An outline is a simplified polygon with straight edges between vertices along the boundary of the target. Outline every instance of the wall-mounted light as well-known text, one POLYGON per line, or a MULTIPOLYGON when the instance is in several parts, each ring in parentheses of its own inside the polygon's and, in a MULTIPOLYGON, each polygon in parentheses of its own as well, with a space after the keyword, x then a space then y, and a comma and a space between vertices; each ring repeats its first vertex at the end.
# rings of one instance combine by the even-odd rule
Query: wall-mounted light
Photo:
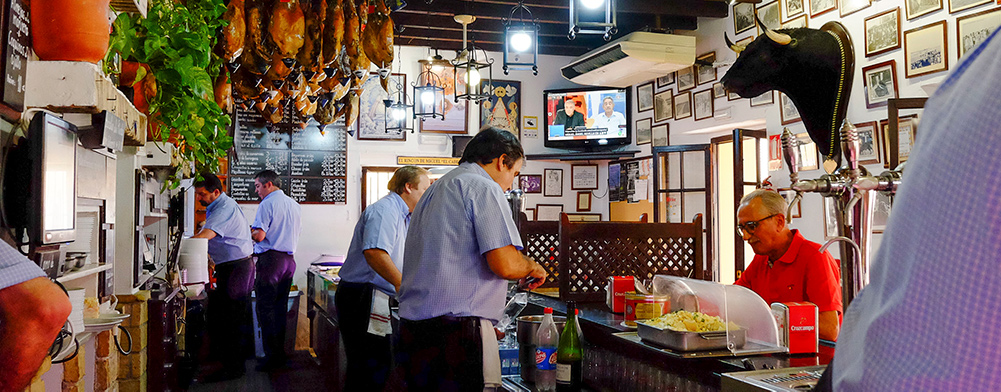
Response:
POLYGON ((615 0, 569 0, 570 26, 568 37, 571 40, 575 39, 577 34, 602 34, 605 41, 610 41, 612 36, 617 34, 615 0), (584 17, 582 21, 582 12, 584 17), (601 18, 603 13, 603 21, 601 18))
POLYGON ((389 79, 389 91, 388 98, 383 101, 385 105, 385 128, 387 134, 392 134, 399 135, 408 131, 413 132, 413 127, 407 122, 407 111, 413 107, 412 105, 407 105, 406 100, 405 88, 399 80, 391 75, 389 79))
POLYGON ((538 47, 539 25, 538 20, 533 18, 531 11, 524 5, 524 1, 520 0, 518 5, 513 8, 509 17, 505 22, 505 40, 503 64, 503 71, 506 76, 510 70, 531 69, 534 75, 538 75, 538 47))

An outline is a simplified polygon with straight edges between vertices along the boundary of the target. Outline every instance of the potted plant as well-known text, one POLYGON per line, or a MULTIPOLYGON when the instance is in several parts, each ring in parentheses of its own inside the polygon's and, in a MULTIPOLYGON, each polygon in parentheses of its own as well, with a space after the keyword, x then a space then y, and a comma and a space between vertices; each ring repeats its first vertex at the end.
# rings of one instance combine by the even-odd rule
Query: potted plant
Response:
MULTIPOLYGON (((168 1, 151 2, 146 19, 134 14, 120 14, 114 23, 114 30, 111 35, 109 57, 119 52, 123 60, 146 64, 138 69, 130 80, 123 72, 120 83, 133 86, 136 96, 148 99, 151 140, 172 142, 186 161, 193 162, 197 171, 217 171, 219 158, 224 157, 233 144, 233 138, 226 133, 231 119, 213 100, 213 81, 222 67, 222 60, 211 51, 217 41, 217 31, 225 22, 221 17, 226 8, 222 0, 191 0, 183 3, 168 1), (149 80, 155 80, 153 92, 149 91, 149 80)), ((176 171, 173 179, 179 178, 181 173, 176 171)), ((124 72, 127 63, 122 62, 124 72)))

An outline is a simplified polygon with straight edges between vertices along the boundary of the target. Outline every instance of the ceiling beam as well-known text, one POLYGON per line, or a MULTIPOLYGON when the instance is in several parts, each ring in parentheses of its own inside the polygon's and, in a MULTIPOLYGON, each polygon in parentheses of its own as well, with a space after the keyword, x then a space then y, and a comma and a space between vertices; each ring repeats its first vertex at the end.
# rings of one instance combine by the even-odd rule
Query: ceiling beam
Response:
MULTIPOLYGON (((437 28, 461 30, 461 25, 455 22, 451 14, 434 14, 430 15, 398 12, 392 15, 395 25, 404 27, 417 26, 429 26, 437 28)), ((618 24, 619 36, 648 27, 652 28, 656 27, 656 20, 654 15, 635 15, 628 18, 620 19, 618 24)), ((660 28, 671 30, 695 30, 697 26, 697 19, 693 17, 684 17, 662 16, 660 20, 660 28)), ((474 33, 493 32, 503 32, 504 24, 500 18, 486 18, 477 16, 477 20, 468 26, 469 31, 474 33)), ((569 30, 569 22, 560 23, 540 23, 540 36, 559 36, 566 37, 569 30)))
MULTIPOLYGON (((699 17, 709 17, 721 18, 729 16, 729 6, 725 1, 713 0, 620 0, 616 2, 617 13, 640 14, 654 14, 699 17)), ((430 5, 421 0, 414 0, 398 13, 404 11, 444 11, 453 12, 457 14, 490 15, 497 17, 508 17, 516 2, 479 1, 461 0, 434 0, 430 5)), ((547 20, 569 20, 569 13, 568 2, 564 1, 545 4, 526 4, 536 18, 547 20), (563 4, 557 6, 548 4, 563 4)))

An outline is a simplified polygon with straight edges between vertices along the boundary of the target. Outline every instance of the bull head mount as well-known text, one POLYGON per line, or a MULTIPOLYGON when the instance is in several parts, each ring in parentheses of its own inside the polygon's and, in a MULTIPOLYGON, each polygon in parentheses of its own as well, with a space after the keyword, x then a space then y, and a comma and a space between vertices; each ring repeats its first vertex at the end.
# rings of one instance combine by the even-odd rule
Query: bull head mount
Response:
POLYGON ((841 162, 841 151, 839 129, 845 118, 854 74, 854 52, 848 32, 839 22, 829 22, 819 29, 801 28, 775 31, 768 28, 756 16, 756 22, 766 32, 745 46, 736 45, 724 34, 727 45, 740 55, 721 80, 726 90, 737 94, 744 98, 752 98, 773 90, 777 90, 787 95, 796 107, 808 132, 826 159, 841 162))

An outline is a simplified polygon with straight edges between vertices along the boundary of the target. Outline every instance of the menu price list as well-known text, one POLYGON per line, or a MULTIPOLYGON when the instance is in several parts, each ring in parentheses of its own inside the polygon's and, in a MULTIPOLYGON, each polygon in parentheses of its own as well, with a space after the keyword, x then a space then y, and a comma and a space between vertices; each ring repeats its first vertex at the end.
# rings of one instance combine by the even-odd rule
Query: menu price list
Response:
POLYGON ((321 178, 293 177, 291 179, 289 196, 298 202, 303 203, 346 203, 346 179, 342 178, 321 178))
POLYGON ((265 170, 273 170, 280 176, 287 176, 290 172, 290 152, 286 151, 266 150, 242 149, 235 154, 236 156, 230 158, 229 175, 241 175, 254 176, 259 172, 265 170))
POLYGON ((293 151, 291 154, 291 176, 320 177, 346 177, 346 154, 341 152, 309 151, 293 151))

